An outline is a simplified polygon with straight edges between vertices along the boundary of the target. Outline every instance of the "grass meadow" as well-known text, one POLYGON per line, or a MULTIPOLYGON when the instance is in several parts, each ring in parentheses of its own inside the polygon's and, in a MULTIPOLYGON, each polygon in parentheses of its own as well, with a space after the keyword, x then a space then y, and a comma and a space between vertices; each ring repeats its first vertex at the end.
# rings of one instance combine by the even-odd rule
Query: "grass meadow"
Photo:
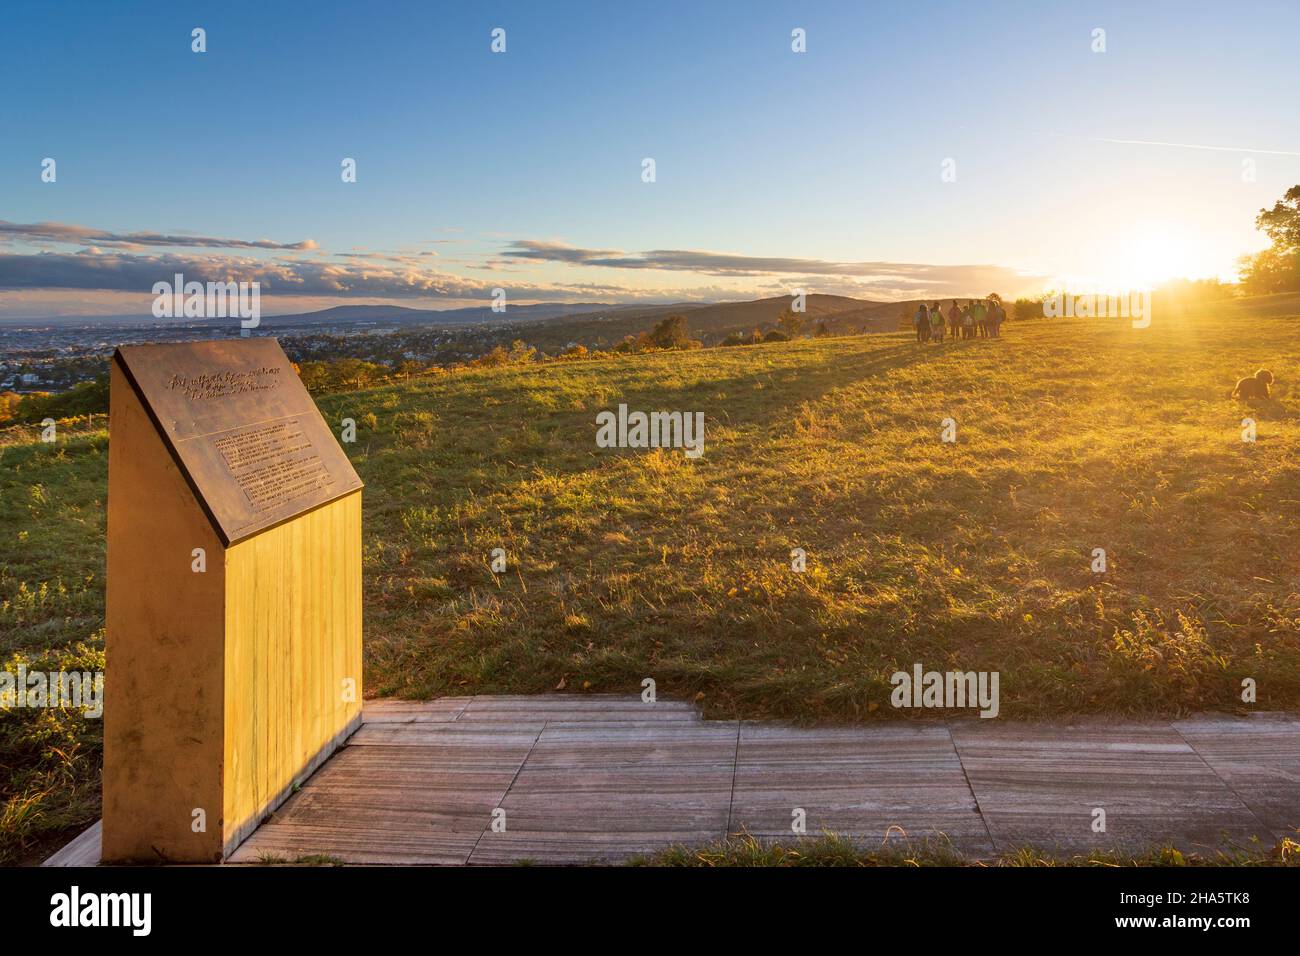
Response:
POLYGON ((799 867, 950 867, 1043 868, 1063 866, 1080 867, 1296 867, 1300 866, 1300 843, 1286 839, 1269 849, 1255 847, 1221 850, 1203 854, 1187 854, 1172 846, 1159 847, 1141 854, 1105 851, 1071 855, 1047 853, 1028 847, 1001 854, 990 860, 968 858, 943 841, 892 840, 877 847, 865 847, 859 842, 830 832, 790 842, 764 841, 743 833, 703 847, 674 846, 658 853, 629 860, 630 866, 715 868, 748 867, 782 868, 799 867))
MULTIPOLYGON (((1300 296, 1159 311, 1147 330, 1105 318, 1008 323, 1000 340, 921 346, 902 333, 448 371, 378 389, 325 396, 319 404, 333 426, 350 416, 359 426, 349 453, 365 483, 366 696, 568 692, 636 693, 650 676, 660 696, 698 700, 707 714, 834 722, 914 718, 890 706, 890 673, 913 668, 999 671, 1002 717, 1171 714, 1195 710, 1296 709, 1300 693, 1300 296), (634 410, 703 411, 706 453, 692 461, 680 451, 596 448, 595 415, 622 402, 634 410), (1234 381, 1263 365, 1277 376, 1274 399, 1249 406, 1227 397, 1234 381), (1258 702, 1242 704, 1242 679, 1256 681, 1258 702), (506 550, 506 573, 491 570, 492 548, 506 550), (1257 441, 1242 441, 1242 417, 1256 420, 1257 441), (807 571, 792 571, 790 551, 805 548, 807 571), (957 442, 940 441, 943 419, 956 422, 957 442), (1095 548, 1106 549, 1107 571, 1093 572, 1095 548)), ((102 417, 65 423, 56 444, 42 444, 32 426, 0 434, 0 669, 102 669, 107 424, 102 417)), ((75 714, 50 709, 0 715, 0 863, 28 860, 98 816, 99 725, 75 714)))

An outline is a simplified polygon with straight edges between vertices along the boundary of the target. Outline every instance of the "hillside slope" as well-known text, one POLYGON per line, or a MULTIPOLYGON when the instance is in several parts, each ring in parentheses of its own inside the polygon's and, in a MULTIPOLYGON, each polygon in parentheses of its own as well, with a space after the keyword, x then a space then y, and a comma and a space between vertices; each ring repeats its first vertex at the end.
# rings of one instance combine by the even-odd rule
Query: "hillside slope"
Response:
MULTIPOLYGON (((1300 708, 1300 386, 1300 323, 1275 300, 1259 310, 1232 307, 1161 319, 1144 331, 1102 319, 1009 324, 1004 339, 922 347, 901 333, 452 372, 321 401, 327 420, 356 419, 359 439, 347 449, 365 482, 366 694, 433 695, 554 690, 637 693, 648 676, 663 697, 700 698, 709 714, 852 720, 916 716, 890 707, 891 673, 914 667, 999 672, 1002 718, 1087 712, 1111 714, 1300 708), (704 413, 705 454, 692 461, 679 450, 602 449, 595 445, 596 414, 624 403, 632 409, 704 413), (1275 400, 1248 407, 1225 397, 1235 379, 1266 363, 1278 377, 1275 400), (506 574, 492 574, 488 554, 499 546, 509 555, 506 574), (1258 703, 1241 705, 1244 678, 1257 683, 1258 703), (792 571, 790 550, 807 549, 807 571, 792 571), (1257 442, 1241 441, 1243 416, 1256 420, 1257 442), (955 420, 957 443, 939 441, 944 418, 955 420), (1106 549, 1106 573, 1091 570, 1097 548, 1106 549)), ((0 638, 7 666, 102 668, 105 442, 102 419, 67 428, 56 445, 38 443, 31 428, 0 435, 0 638)), ((11 769, 0 836, 20 841, 76 823, 94 812, 98 724, 60 713, 5 718, 0 758, 11 769), (48 764, 49 742, 58 740, 67 766, 48 764)))
MULTIPOLYGON (((686 316, 690 336, 709 345, 715 345, 732 332, 749 332, 756 328, 771 329, 781 314, 791 307, 792 299, 786 295, 749 301, 719 303, 700 306, 673 305, 630 309, 594 317, 572 316, 545 320, 536 324, 536 330, 562 329, 565 337, 578 341, 592 341, 607 345, 616 343, 626 336, 647 330, 657 321, 669 315, 681 314, 686 316)), ((895 303, 877 303, 841 296, 809 293, 806 297, 803 316, 810 330, 823 320, 836 332, 883 331, 887 326, 865 328, 864 319, 880 310, 889 314, 888 330, 896 329, 899 305, 895 303)))
POLYGON ((667 695, 703 694, 713 712, 839 718, 891 713, 889 674, 913 665, 1000 671, 1004 716, 1077 711, 1142 712, 1236 705, 1242 677, 1255 678, 1269 708, 1300 705, 1300 597, 1296 590, 1300 429, 1291 396, 1300 330, 1295 320, 1205 315, 1134 329, 1104 320, 1012 327, 1003 340, 926 347, 885 335, 466 374, 330 400, 333 414, 376 417, 356 456, 370 499, 372 691, 418 695, 485 690, 541 691, 556 686, 632 691, 649 675, 667 695), (694 462, 678 451, 611 451, 594 447, 594 415, 621 402, 633 409, 703 411, 707 452, 694 462), (1278 400, 1250 410, 1260 433, 1252 445, 1239 438, 1245 408, 1225 397, 1233 381, 1267 359, 1279 377, 1278 400), (497 579, 486 564, 494 546, 510 554, 509 572, 497 579), (791 572, 789 551, 807 549, 808 572, 791 572), (957 443, 940 442, 941 421, 951 416, 957 424, 957 443), (1095 548, 1106 549, 1108 571, 1091 571, 1095 548))

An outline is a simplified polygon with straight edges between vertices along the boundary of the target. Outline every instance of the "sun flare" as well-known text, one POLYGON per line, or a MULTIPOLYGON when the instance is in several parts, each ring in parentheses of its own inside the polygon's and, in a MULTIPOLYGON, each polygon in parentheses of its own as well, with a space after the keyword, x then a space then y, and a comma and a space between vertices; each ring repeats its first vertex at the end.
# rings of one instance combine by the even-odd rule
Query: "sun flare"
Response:
POLYGON ((1204 252, 1198 249, 1194 240, 1165 223, 1140 223, 1116 242, 1116 254, 1104 275, 1106 290, 1148 290, 1172 279, 1191 277, 1207 274, 1201 267, 1204 252))

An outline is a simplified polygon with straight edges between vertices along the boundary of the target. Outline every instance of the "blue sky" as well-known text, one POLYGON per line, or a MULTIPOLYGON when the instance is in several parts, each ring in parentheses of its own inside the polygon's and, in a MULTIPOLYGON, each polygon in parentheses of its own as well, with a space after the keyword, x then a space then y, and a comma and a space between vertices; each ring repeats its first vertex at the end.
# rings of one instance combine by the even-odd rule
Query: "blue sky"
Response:
POLYGON ((483 302, 498 285, 516 302, 750 297, 803 289, 876 298, 1028 291, 1065 281, 1134 284, 1172 274, 1230 275, 1235 257, 1264 245, 1252 218, 1299 180, 1300 6, 1293 3, 528 3, 86 4, 16 5, 0 38, 0 264, 0 315, 127 312, 149 303, 150 278, 259 278, 268 312, 360 301, 441 307, 483 302), (357 159, 357 183, 341 182, 340 160, 357 159), (207 53, 191 52, 192 28, 207 30, 207 53), (492 28, 506 29, 506 53, 490 52, 492 28), (791 29, 807 31, 807 53, 791 52, 791 29), (57 181, 41 182, 43 158, 56 159, 57 181), (642 182, 643 158, 656 160, 656 182, 642 182), (1093 52, 1093 29, 1105 29, 1105 53, 1093 52), (262 238, 290 248, 248 248, 262 238), (951 158, 956 181, 940 176, 951 158))

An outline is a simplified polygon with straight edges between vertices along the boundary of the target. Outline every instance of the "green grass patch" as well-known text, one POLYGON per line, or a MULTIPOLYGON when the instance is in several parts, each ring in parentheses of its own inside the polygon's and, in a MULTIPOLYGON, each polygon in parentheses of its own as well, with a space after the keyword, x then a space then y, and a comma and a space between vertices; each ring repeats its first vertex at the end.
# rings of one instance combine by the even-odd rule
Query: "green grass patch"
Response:
POLYGON ((1300 843, 1287 839, 1270 848, 1250 847, 1204 854, 1186 853, 1169 845, 1138 854, 1104 851, 1070 855, 1023 848, 988 859, 966 857, 943 840, 893 841, 873 848, 833 832, 791 841, 763 841, 744 833, 701 847, 677 846, 629 861, 630 866, 727 868, 732 867, 872 867, 885 866, 1062 867, 1173 867, 1300 866, 1300 843))
MULTIPOLYGON (((1300 610, 1295 544, 1300 538, 1300 329, 1294 299, 1159 315, 1145 331, 1109 319, 1009 323, 1001 340, 930 346, 893 334, 453 371, 319 401, 331 426, 353 417, 359 433, 347 450, 364 481, 365 693, 408 697, 549 691, 638 693, 649 676, 662 696, 700 700, 709 716, 835 721, 907 718, 889 706, 890 673, 911 668, 999 671, 1003 719, 1090 713, 1133 716, 1240 709, 1243 678, 1258 683, 1258 710, 1300 706, 1300 610), (702 411, 706 415, 705 455, 596 448, 596 413, 623 403, 636 410, 702 411), (1264 364, 1278 377, 1274 400, 1247 407, 1226 397, 1234 381, 1264 364), (508 572, 493 574, 489 554, 498 546, 508 553, 508 572), (1257 420, 1258 441, 1241 442, 1243 416, 1257 420), (942 419, 957 421, 957 443, 940 442, 942 419), (790 570, 793 547, 807 549, 807 572, 790 570), (1107 550, 1108 572, 1091 572, 1093 548, 1107 550)), ((81 658, 102 649, 106 428, 102 417, 72 422, 48 445, 33 426, 0 431, 0 656, 30 662, 55 653, 81 658)), ((23 858, 95 818, 99 729, 68 722, 57 730, 0 715, 0 860, 23 858)))

